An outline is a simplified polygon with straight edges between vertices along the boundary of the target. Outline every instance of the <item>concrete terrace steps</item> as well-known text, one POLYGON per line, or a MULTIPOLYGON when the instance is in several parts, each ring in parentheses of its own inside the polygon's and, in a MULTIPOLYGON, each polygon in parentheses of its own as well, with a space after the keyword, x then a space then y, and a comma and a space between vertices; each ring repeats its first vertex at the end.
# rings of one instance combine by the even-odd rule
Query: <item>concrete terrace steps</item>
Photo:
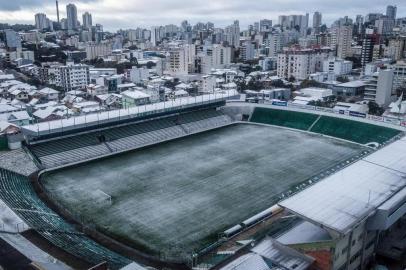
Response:
POLYGON ((126 126, 122 126, 101 131, 58 139, 47 142, 39 143, 29 146, 29 148, 40 161, 45 168, 53 168, 106 156, 113 153, 125 151, 184 136, 193 133, 219 127, 228 124, 232 122, 230 117, 225 115, 220 111, 213 109, 198 111, 139 123, 126 126), (103 136, 103 141, 102 143, 99 136, 103 136))

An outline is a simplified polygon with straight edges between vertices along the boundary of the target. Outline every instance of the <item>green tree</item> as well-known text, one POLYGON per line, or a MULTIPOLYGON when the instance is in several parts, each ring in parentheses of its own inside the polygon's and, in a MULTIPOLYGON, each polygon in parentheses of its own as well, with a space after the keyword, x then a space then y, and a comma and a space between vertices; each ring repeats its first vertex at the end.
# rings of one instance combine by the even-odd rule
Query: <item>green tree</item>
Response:
POLYGON ((148 61, 146 65, 148 69, 150 69, 156 66, 156 64, 154 62, 150 61, 148 61))
POLYGON ((321 87, 322 85, 322 84, 314 80, 305 80, 301 82, 300 87, 301 88, 316 87, 321 87))
POLYGON ((284 82, 280 79, 276 80, 271 81, 270 85, 273 87, 278 88, 287 88, 287 87, 284 82))
POLYGON ((349 79, 345 76, 337 76, 336 81, 343 83, 349 82, 349 79))
POLYGON ((400 97, 403 93, 403 98, 405 101, 406 97, 406 84, 405 82, 402 86, 397 88, 396 91, 397 96, 400 97))
POLYGON ((384 113, 384 109, 379 106, 376 102, 372 101, 371 100, 368 104, 369 110, 369 114, 380 116, 384 113))

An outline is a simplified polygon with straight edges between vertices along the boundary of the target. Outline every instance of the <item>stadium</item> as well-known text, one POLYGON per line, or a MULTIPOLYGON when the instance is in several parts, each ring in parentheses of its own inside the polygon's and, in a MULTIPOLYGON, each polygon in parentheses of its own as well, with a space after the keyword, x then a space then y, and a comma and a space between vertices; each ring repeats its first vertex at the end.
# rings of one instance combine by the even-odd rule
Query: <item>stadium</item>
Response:
MULTIPOLYGON (((227 93, 222 95, 205 95, 193 100, 182 98, 167 104, 154 104, 97 115, 97 119, 79 117, 26 126, 13 140, 23 139, 22 155, 27 155, 35 168, 24 174, 14 167, 0 169, 1 177, 0 198, 35 235, 33 242, 46 242, 49 249, 58 249, 53 255, 74 268, 86 269, 102 263, 111 269, 121 269, 129 265, 148 266, 160 269, 192 269, 209 254, 232 238, 263 226, 282 211, 278 203, 301 193, 374 153, 378 152, 404 137, 404 128, 370 120, 325 112, 270 105, 256 105, 231 101, 227 93)), ((217 261, 206 268, 215 267, 217 261)))

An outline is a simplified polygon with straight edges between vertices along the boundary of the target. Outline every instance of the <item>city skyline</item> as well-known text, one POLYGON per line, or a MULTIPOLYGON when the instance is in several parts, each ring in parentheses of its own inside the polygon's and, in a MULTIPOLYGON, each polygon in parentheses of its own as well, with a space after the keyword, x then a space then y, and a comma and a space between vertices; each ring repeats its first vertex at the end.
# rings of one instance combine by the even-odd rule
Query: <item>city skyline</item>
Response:
MULTIPOLYGON (((84 12, 90 12, 93 17, 93 21, 104 25, 106 30, 113 31, 119 29, 125 29, 139 27, 150 27, 156 25, 174 24, 179 25, 181 21, 187 20, 193 23, 210 21, 222 28, 237 18, 243 28, 262 19, 272 19, 276 23, 279 15, 302 14, 318 11, 323 14, 323 23, 329 25, 337 19, 344 16, 348 16, 355 19, 358 14, 365 15, 369 13, 385 13, 387 5, 398 5, 397 17, 406 16, 400 1, 383 2, 378 0, 368 1, 359 1, 355 3, 348 0, 340 1, 339 5, 333 1, 310 0, 305 3, 297 0, 283 1, 279 0, 265 1, 257 1, 253 3, 247 3, 241 0, 233 1, 226 0, 208 4, 201 1, 189 1, 179 0, 168 3, 161 3, 156 0, 150 0, 124 1, 119 7, 113 0, 88 0, 84 1, 59 1, 60 18, 66 18, 66 4, 71 3, 77 6, 79 19, 84 12), (351 10, 345 7, 351 4, 351 10), (374 5, 374 9, 370 9, 371 5, 374 5), (157 18, 156 14, 161 14, 157 18)), ((3 1, 0 7, 0 23, 15 23, 34 24, 34 13, 44 13, 53 21, 57 20, 55 1, 43 1, 31 0, 7 2, 3 1)))

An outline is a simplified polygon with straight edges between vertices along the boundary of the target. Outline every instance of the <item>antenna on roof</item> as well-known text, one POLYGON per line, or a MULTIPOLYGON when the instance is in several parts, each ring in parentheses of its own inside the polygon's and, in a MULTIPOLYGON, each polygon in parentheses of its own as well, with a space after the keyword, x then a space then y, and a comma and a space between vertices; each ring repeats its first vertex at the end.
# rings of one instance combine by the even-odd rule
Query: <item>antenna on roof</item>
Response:
POLYGON ((367 208, 369 206, 371 197, 371 190, 369 190, 368 200, 367 204, 367 208))

